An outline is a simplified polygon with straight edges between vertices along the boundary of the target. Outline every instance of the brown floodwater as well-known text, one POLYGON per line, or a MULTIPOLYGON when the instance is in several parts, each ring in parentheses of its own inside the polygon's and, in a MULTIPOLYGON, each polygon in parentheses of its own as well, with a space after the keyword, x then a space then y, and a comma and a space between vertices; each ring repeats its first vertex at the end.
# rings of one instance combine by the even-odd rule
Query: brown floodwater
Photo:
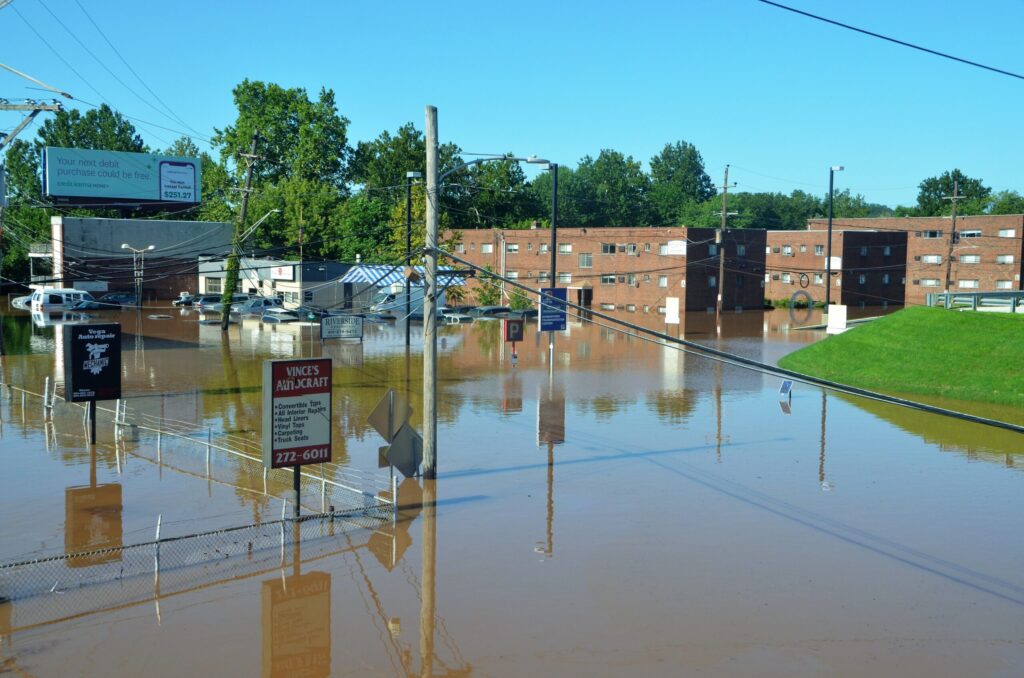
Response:
MULTIPOLYGON (((0 599, 0 672, 20 676, 344 676, 482 675, 644 676, 1016 676, 1024 673, 1024 456, 1024 436, 796 384, 788 409, 780 406, 778 377, 719 363, 597 323, 575 322, 556 336, 553 358, 532 324, 513 364, 497 321, 443 327, 439 352, 438 481, 401 480, 398 514, 278 524, 292 479, 216 449, 207 458, 205 441, 258 455, 261 432, 260 378, 265 359, 323 355, 334 358, 333 461, 304 480, 302 507, 307 514, 347 500, 344 491, 322 494, 318 477, 350 487, 354 503, 390 490, 390 472, 377 463, 382 440, 366 418, 390 388, 410 402, 414 427, 422 428, 421 326, 407 351, 401 324, 367 324, 364 342, 320 342, 312 326, 232 325, 228 334, 177 308, 161 320, 127 311, 95 315, 123 325, 123 391, 131 427, 113 428, 111 403, 103 403, 95 449, 88 446, 80 407, 58 401, 47 418, 39 394, 48 375, 62 392, 59 322, 5 313, 0 387, 0 599), (46 558, 85 550, 91 555, 65 561, 46 558), (159 515, 162 538, 182 538, 152 546, 159 515)), ((688 315, 680 335, 771 363, 824 334, 799 328, 819 319, 777 310, 724 316, 688 315)))

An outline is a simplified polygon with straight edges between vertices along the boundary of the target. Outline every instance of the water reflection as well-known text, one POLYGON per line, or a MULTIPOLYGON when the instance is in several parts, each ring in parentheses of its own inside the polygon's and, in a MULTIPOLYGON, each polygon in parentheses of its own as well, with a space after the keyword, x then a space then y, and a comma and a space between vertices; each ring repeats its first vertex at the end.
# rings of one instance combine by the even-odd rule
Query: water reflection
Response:
POLYGON ((278 577, 263 581, 261 587, 262 613, 262 676, 275 678, 322 678, 331 675, 331 573, 314 571, 278 577))

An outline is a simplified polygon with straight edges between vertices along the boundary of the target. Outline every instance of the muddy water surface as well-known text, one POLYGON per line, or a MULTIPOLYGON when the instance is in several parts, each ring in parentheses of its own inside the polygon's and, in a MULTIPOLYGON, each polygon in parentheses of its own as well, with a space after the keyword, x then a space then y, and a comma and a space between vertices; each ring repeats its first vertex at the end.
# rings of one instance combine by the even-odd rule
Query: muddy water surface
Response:
MULTIPOLYGON (((403 510, 396 521, 304 525, 297 541, 289 528, 280 548, 255 533, 163 546, 161 584, 153 584, 153 550, 136 549, 64 570, 51 585, 48 565, 24 566, 0 580, 19 596, 0 606, 0 670, 17 675, 224 675, 228 676, 427 675, 1014 676, 1024 671, 1024 554, 1019 517, 1024 511, 1022 437, 797 386, 787 413, 778 403, 779 378, 720 364, 596 324, 575 324, 557 336, 553 359, 530 327, 514 369, 496 321, 444 328, 439 361, 439 480, 402 483, 403 510)), ((191 314, 158 321, 118 312, 125 331, 123 383, 131 418, 187 433, 193 440, 162 438, 145 429, 115 434, 109 414, 101 419, 96 450, 85 444, 81 409, 58 402, 47 425, 39 398, 4 389, 0 403, 0 563, 152 540, 158 514, 166 537, 277 520, 290 481, 216 452, 207 463, 203 438, 251 451, 260 441, 260 369, 265 358, 329 355, 334 358, 334 462, 323 473, 374 493, 389 485, 389 470, 377 468, 381 438, 365 419, 389 387, 410 400, 418 429, 422 386, 419 341, 406 352, 402 327, 368 324, 364 344, 319 344, 311 327, 233 326, 226 337, 191 314)), ((796 329, 785 311, 727 316, 720 332, 705 315, 687 318, 685 336, 770 362, 821 335, 796 329)), ((5 318, 4 382, 35 392, 60 372, 55 332, 16 313, 5 318)), ((315 490, 304 495, 304 512, 323 508, 315 490)))

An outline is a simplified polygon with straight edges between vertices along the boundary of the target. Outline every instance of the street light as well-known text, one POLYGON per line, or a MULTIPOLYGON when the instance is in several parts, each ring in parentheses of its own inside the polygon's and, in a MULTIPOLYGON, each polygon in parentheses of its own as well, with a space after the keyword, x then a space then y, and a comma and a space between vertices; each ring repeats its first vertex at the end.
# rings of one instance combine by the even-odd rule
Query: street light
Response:
POLYGON ((827 230, 826 257, 826 272, 825 281, 826 289, 824 313, 827 318, 830 302, 831 278, 832 225, 833 217, 833 201, 834 173, 838 171, 844 171, 844 166, 830 166, 829 177, 828 223, 827 230))
POLYGON ((133 255, 133 268, 135 284, 136 306, 140 308, 142 299, 144 263, 144 256, 145 252, 155 250, 155 245, 149 245, 143 248, 135 248, 124 242, 120 247, 131 251, 133 255))

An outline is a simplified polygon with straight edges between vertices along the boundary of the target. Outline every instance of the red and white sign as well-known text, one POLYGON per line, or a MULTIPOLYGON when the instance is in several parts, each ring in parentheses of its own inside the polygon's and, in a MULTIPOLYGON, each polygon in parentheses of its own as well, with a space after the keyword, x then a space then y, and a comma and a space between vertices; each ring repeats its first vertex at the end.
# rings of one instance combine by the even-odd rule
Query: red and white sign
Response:
POLYGON ((331 430, 332 360, 328 358, 265 361, 263 372, 263 463, 266 468, 275 468, 331 461, 331 430))
POLYGON ((294 281, 294 265, 288 265, 286 266, 277 266, 271 267, 271 280, 294 281))

